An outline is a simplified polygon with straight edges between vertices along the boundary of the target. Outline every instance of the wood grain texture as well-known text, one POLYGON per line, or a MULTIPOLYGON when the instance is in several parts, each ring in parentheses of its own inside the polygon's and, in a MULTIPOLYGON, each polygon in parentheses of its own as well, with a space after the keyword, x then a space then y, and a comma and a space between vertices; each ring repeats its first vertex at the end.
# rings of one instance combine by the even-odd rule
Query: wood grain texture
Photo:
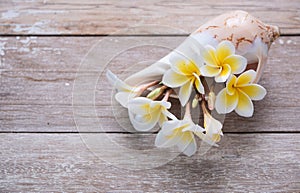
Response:
MULTIPOLYGON (((1 84, 0 99, 0 131, 31 131, 62 132, 77 131, 73 118, 72 99, 73 88, 77 70, 83 57, 99 38, 87 37, 2 37, 1 73, 0 80, 1 84)), ((268 95, 264 100, 255 103, 255 113, 253 118, 241 118, 233 113, 227 117, 223 131, 234 132, 293 131, 299 131, 299 126, 300 101, 299 78, 300 68, 298 64, 300 57, 298 53, 300 42, 299 37, 284 37, 277 40, 270 50, 269 60, 260 83, 268 90, 268 95)), ((117 53, 107 66, 123 79, 138 68, 143 68, 141 61, 156 61, 169 52, 183 41, 184 37, 112 37, 119 42, 106 50, 107 53, 114 53, 114 46, 124 40, 137 41, 141 42, 141 46, 128 49, 121 53, 117 53), (149 43, 155 43, 159 40, 170 47, 161 47, 154 45, 144 45, 143 42, 149 43)), ((86 73, 99 76, 95 91, 95 100, 81 105, 94 108, 94 101, 97 115, 87 117, 87 120, 92 121, 97 118, 102 122, 103 131, 124 131, 118 120, 126 121, 127 115, 125 108, 117 113, 112 109, 111 96, 111 89, 104 75, 97 71, 90 70, 86 72, 81 72, 77 75, 86 73)), ((87 131, 99 131, 99 128, 87 128, 87 131)), ((87 90, 82 90, 82 96, 84 97, 87 90)), ((85 81, 89 82, 89 75, 85 81)))
MULTIPOLYGON (((300 148, 300 135, 278 134, 257 134, 237 135, 233 134, 225 135, 219 148, 214 148, 204 155, 197 154, 192 157, 179 156, 170 162, 157 168, 145 170, 128 170, 126 166, 119 168, 113 166, 95 156, 83 143, 78 134, 0 134, 0 188, 1 192, 39 192, 64 191, 77 192, 193 192, 298 192, 300 188, 300 148)), ((129 148, 147 149, 153 147, 154 135, 126 135, 110 134, 109 137, 120 145, 129 148)), ((106 151, 111 151, 108 144, 106 151)), ((118 159, 122 160, 122 154, 118 159)))
POLYGON ((300 3, 296 0, 276 0, 271 2, 266 0, 242 1, 238 0, 226 1, 210 0, 175 1, 155 0, 151 1, 81 0, 0 0, 0 192, 242 192, 300 192, 300 136, 299 132, 300 96, 299 82, 300 40, 300 3), (233 113, 227 116, 224 126, 225 135, 222 139, 218 148, 211 148, 207 154, 201 154, 208 147, 201 145, 194 157, 178 156, 177 150, 165 151, 161 150, 153 155, 155 134, 125 133, 124 128, 128 129, 129 122, 126 110, 115 105, 112 99, 112 91, 106 80, 101 68, 83 68, 79 71, 81 61, 95 43, 100 40, 103 49, 99 49, 100 58, 96 61, 97 65, 103 65, 104 69, 110 68, 123 79, 132 73, 159 59, 181 43, 188 34, 210 19, 222 13, 238 9, 245 10, 267 23, 279 26, 283 34, 292 36, 279 38, 272 47, 268 63, 260 83, 268 90, 268 94, 264 100, 255 103, 255 113, 253 118, 242 118, 233 113), (91 98, 91 90, 95 98, 72 107, 73 94, 78 92, 81 98, 91 98), (74 92, 75 81, 81 78, 85 81, 81 90, 74 92), (135 171, 129 168, 146 168, 157 164, 162 163, 159 167, 135 171), (99 76, 98 80, 91 86, 92 76, 99 76), (169 163, 163 164, 169 156, 176 156, 169 163), (103 36, 113 33, 122 37, 103 36), (113 162, 122 167, 115 167, 113 162), (147 36, 134 36, 143 34, 147 36))
MULTIPOLYGON (((0 2, 0 30, 1 34, 82 34, 103 34, 120 33, 120 31, 129 27, 136 26, 153 24, 163 26, 170 26, 182 30, 182 33, 189 33, 197 29, 200 25, 218 15, 228 11, 237 10, 244 10, 261 19, 267 23, 277 25, 281 28, 282 33, 287 34, 300 34, 300 5, 298 0, 278 0, 270 2, 266 0, 244 1, 237 0, 227 1, 222 1, 214 0, 208 1, 200 0, 202 1, 195 0, 187 2, 178 0, 174 1, 155 0, 153 1, 121 1, 102 0, 96 2, 92 0, 81 1, 79 0, 70 1, 64 0, 57 0, 11 1, 5 0, 0 2)), ((155 33, 162 34, 173 34, 175 30, 157 29, 155 33)), ((126 34, 134 34, 138 33, 149 34, 153 34, 153 31, 149 32, 146 28, 144 31, 130 31, 126 34)))

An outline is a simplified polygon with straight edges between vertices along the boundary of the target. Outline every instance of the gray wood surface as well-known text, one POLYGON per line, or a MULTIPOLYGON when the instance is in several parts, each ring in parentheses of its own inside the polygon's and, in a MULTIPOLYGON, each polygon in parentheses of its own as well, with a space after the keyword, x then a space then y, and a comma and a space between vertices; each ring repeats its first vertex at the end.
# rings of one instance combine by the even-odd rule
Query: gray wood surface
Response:
MULTIPOLYGON (((0 192, 296 192, 300 192, 300 115, 299 63, 300 59, 300 4, 298 0, 252 1, 220 1, 216 0, 208 1, 132 1, 88 0, 84 1, 50 0, 22 0, 14 1, 2 0, 0 4, 0 192), (192 157, 180 156, 173 148, 170 152, 162 151, 153 156, 155 133, 146 134, 128 133, 122 127, 128 123, 126 110, 117 108, 111 100, 111 89, 102 73, 92 68, 78 71, 81 61, 95 43, 101 40, 104 47, 101 51, 103 56, 113 56, 106 66, 122 78, 135 71, 161 58, 182 42, 188 34, 210 19, 222 13, 237 9, 245 10, 267 23, 279 26, 283 35, 275 42, 270 51, 268 63, 260 83, 268 90, 268 94, 264 100, 255 103, 255 112, 253 118, 242 118, 233 113, 227 116, 224 125, 224 135, 218 148, 211 148, 205 155, 200 152, 207 147, 201 145, 197 154, 192 157), (88 83, 90 75, 99 74, 99 79, 93 88, 95 100, 72 107, 72 98, 74 82, 78 76, 85 75, 88 83), (86 116, 86 112, 74 114, 76 108, 92 110, 97 114, 86 116), (156 163, 164 163, 171 156, 176 157, 171 161, 153 169, 141 169, 145 167, 154 167, 156 163), (139 43, 138 47, 126 47, 129 42, 139 43), (124 46, 124 52, 116 53, 115 49, 124 46), (120 153, 121 150, 132 151, 140 153, 120 153), (86 133, 78 133, 78 125, 86 133), (82 122, 76 122, 74 116, 79 117, 82 122), (118 36, 104 36, 113 33, 118 36), (131 170, 143 166, 140 170, 131 170), (148 27, 132 28, 145 25, 148 27)), ((92 91, 87 88, 81 93, 81 97, 88 97, 87 91, 92 91)))
MULTIPOLYGON (((5 0, 0 3, 1 23, 0 30, 1 34, 100 34, 106 34, 117 33, 125 28, 135 26, 149 24, 168 26, 185 31, 184 33, 189 33, 193 31, 205 22, 214 17, 228 11, 237 10, 245 10, 262 19, 268 23, 281 26, 282 33, 299 33, 300 27, 299 10, 300 6, 298 0, 275 0, 271 3, 267 0, 241 1, 237 0, 225 1, 213 0, 209 1, 203 0, 182 1, 178 0, 174 1, 155 0, 146 2, 142 1, 130 1, 104 0, 97 2, 93 0, 87 0, 83 1, 79 0, 70 1, 66 0, 54 0, 14 1, 5 0)), ((157 30, 157 34, 174 34, 174 30, 157 30)), ((146 29, 143 33, 149 34, 146 29)), ((129 34, 134 34, 134 31, 130 31, 129 34)))
MULTIPOLYGON (((3 43, 2 69, 0 78, 1 84, 0 112, 1 118, 0 131, 35 131, 56 132, 77 131, 73 118, 72 103, 72 94, 76 73, 87 73, 85 72, 77 72, 83 57, 93 44, 104 38, 98 37, 6 37, 1 39, 3 43)), ((268 90, 268 95, 263 101, 255 102, 255 113, 253 118, 241 118, 233 113, 227 117, 225 124, 224 131, 229 132, 299 131, 299 127, 294 126, 299 124, 300 102, 299 77, 300 69, 299 62, 300 57, 298 53, 300 42, 299 37, 281 37, 273 46, 269 55, 269 60, 260 83, 268 90)), ((140 69, 144 65, 136 63, 142 61, 154 61, 158 60, 183 41, 184 37, 163 37, 164 41, 169 44, 169 48, 158 47, 149 45, 144 46, 142 42, 154 42, 161 41, 162 37, 112 37, 120 42, 125 41, 141 41, 141 47, 131 48, 116 56, 106 66, 122 77, 134 71, 137 64, 140 69)), ((116 122, 111 106, 111 89, 104 75, 99 72, 91 70, 91 74, 96 73, 100 75, 95 91, 95 100, 90 103, 94 103, 103 127, 103 131, 125 131, 116 122)), ((118 117, 125 119, 127 115, 126 110, 118 117)), ((114 48, 108 47, 106 51, 114 54, 114 48)), ((100 131, 96 129, 89 128, 85 131, 100 131)))
MULTIPOLYGON (((221 143, 220 147, 211 149, 209 153, 191 157, 179 156, 167 164, 154 169, 144 170, 129 170, 131 162, 127 167, 117 168, 91 153, 81 140, 78 134, 0 134, 0 147, 1 151, 0 164, 1 168, 0 179, 0 186, 1 192, 26 192, 30 191, 41 192, 49 191, 86 192, 140 192, 144 191, 151 192, 266 192, 298 192, 300 188, 299 177, 300 151, 300 135, 280 134, 229 134, 225 136, 221 143)), ((109 137, 120 145, 130 148, 145 149, 153 147, 154 135, 143 135, 143 137, 132 134, 127 135, 109 134, 109 137)), ((110 153, 110 144, 103 153, 110 153)))

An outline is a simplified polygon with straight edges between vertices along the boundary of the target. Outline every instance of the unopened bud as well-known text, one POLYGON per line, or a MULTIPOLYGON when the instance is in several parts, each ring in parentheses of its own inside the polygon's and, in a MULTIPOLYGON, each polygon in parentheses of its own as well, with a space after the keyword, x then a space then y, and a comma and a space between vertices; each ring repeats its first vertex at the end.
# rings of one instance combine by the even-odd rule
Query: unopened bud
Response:
POLYGON ((197 107, 199 102, 198 98, 195 97, 192 101, 192 108, 196 108, 197 107))
POLYGON ((161 95, 161 89, 163 88, 160 87, 158 88, 157 88, 150 92, 147 96, 147 98, 152 99, 154 99, 160 96, 158 95, 161 95))
POLYGON ((209 110, 214 110, 215 106, 216 95, 214 95, 216 94, 212 91, 209 92, 207 103, 208 101, 208 106, 209 110))

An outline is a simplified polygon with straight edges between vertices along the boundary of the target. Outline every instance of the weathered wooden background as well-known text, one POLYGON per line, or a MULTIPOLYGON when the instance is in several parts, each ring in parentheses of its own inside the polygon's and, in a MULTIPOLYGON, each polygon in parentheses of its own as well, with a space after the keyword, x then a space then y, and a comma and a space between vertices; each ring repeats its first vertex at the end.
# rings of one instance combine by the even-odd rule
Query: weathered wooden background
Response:
MULTIPOLYGON (((88 0, 84 1, 50 0, 1 0, 0 6, 0 192, 41 192, 45 191, 72 192, 254 192, 300 192, 300 79, 300 2, 296 0, 275 0, 271 2, 266 0, 244 1, 237 0, 225 1, 212 0, 208 1, 166 1, 160 0, 146 1, 118 1, 104 0, 100 1, 88 0), (137 171, 113 166, 94 155, 82 141, 75 124, 72 105, 72 90, 77 73, 86 73, 77 71, 82 59, 93 45, 108 34, 115 33, 114 40, 122 42, 131 41, 156 41, 167 42, 170 48, 176 47, 191 32, 206 21, 224 12, 238 9, 244 10, 266 22, 280 27, 282 35, 271 48, 268 64, 260 83, 269 91, 267 97, 262 101, 255 103, 255 116, 249 119, 240 118, 233 113, 227 117, 224 128, 225 136, 222 140, 219 148, 214 148, 204 155, 197 154, 191 158, 180 155, 170 162, 157 168, 137 171), (183 31, 166 28, 148 31, 123 31, 128 27, 153 24, 172 27, 183 31)), ((108 136, 122 146, 131 148, 142 149, 152 148, 155 134, 142 134, 126 133, 117 122, 111 111, 110 90, 107 84, 101 84, 101 77, 95 92, 95 105, 103 130, 86 127, 85 135, 108 136)), ((121 53, 111 61, 111 66, 115 66, 114 72, 122 74, 124 66, 144 60, 157 60, 171 50, 149 46, 144 46, 137 49, 133 48, 121 53)), ((106 53, 114 53, 114 47, 107 47, 106 53)), ((107 147, 106 156, 115 151, 107 147)))

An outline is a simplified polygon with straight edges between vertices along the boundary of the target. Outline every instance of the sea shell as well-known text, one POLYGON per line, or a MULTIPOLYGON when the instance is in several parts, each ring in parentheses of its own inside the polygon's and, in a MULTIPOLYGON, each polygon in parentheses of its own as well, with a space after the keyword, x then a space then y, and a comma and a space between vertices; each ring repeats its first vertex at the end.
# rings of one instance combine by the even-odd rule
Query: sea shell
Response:
POLYGON ((208 44, 214 45, 223 40, 229 40, 235 45, 237 54, 243 55, 247 60, 247 69, 253 69, 257 71, 257 76, 254 82, 258 82, 263 70, 263 68, 267 61, 268 51, 273 41, 279 37, 279 29, 278 27, 265 24, 245 11, 234 11, 232 12, 226 13, 219 16, 214 19, 209 21, 200 27, 194 32, 178 47, 176 49, 160 60, 141 71, 134 74, 126 79, 125 82, 132 85, 141 82, 156 80, 160 80, 165 71, 170 68, 170 64, 168 60, 169 57, 174 51, 179 52, 187 47, 202 47, 208 44))

